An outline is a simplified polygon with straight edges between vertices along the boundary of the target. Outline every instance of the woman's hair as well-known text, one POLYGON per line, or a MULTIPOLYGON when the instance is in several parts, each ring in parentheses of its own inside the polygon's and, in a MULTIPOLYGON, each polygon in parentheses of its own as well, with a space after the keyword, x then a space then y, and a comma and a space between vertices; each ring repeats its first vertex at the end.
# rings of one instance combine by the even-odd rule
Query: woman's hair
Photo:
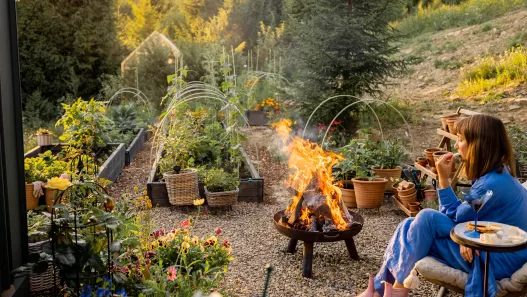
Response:
POLYGON ((516 172, 516 168, 513 149, 503 122, 499 119, 489 115, 483 114, 478 114, 458 120, 456 123, 457 133, 463 135, 468 145, 468 155, 465 164, 465 172, 468 179, 476 179, 495 169, 501 173, 505 165, 509 166, 511 174, 515 176, 516 172))

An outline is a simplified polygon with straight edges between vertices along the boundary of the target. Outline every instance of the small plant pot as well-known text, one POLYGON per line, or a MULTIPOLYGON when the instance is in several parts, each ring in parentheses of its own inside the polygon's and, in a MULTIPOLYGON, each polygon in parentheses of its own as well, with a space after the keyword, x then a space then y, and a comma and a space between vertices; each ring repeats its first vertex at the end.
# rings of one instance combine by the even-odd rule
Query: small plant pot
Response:
POLYGON ((392 186, 392 190, 394 194, 394 197, 399 200, 398 191, 397 187, 393 185, 392 186))
POLYGON ((447 120, 451 118, 457 118, 458 116, 458 114, 450 114, 452 115, 448 115, 440 117, 442 125, 442 129, 445 131, 449 132, 449 129, 447 120))
POLYGON ((455 124, 458 119, 459 118, 449 118, 446 120, 448 125, 449 133, 456 135, 457 134, 457 130, 455 126, 455 124))
POLYGON ((34 197, 33 193, 34 189, 34 188, 33 184, 25 184, 26 202, 26 210, 30 210, 34 209, 38 206, 39 198, 41 197, 34 197))
POLYGON ((420 211, 420 203, 418 202, 412 202, 408 203, 409 210, 412 212, 416 212, 420 211))
POLYGON ((37 135, 37 145, 40 146, 47 146, 52 145, 52 138, 53 138, 52 134, 40 134, 42 135, 37 135))
POLYGON ((49 188, 45 188, 45 200, 47 208, 46 207, 47 212, 51 213, 52 208, 54 204, 54 201, 56 197, 58 190, 49 188))
POLYGON ((438 147, 434 147, 432 148, 428 148, 424 150, 424 151, 426 155, 426 159, 428 160, 428 165, 429 163, 430 167, 435 167, 435 163, 433 155, 436 152, 442 151, 442 149, 438 147))
POLYGON ((387 180, 384 178, 376 178, 372 180, 355 178, 352 180, 354 186, 357 205, 358 208, 379 208, 382 204, 384 196, 384 191, 387 180))
POLYGON ((417 196, 417 192, 415 191, 411 194, 407 195, 403 195, 399 194, 399 197, 402 204, 407 208, 409 208, 409 203, 416 202, 417 196))
POLYGON ((416 160, 418 164, 426 168, 428 164, 428 159, 425 157, 420 157, 416 160))
POLYGON ((350 189, 340 188, 342 195, 342 200, 346 207, 351 208, 356 208, 357 206, 356 198, 354 189, 350 189))
MULTIPOLYGON (((436 152, 433 154, 434 162, 437 162, 438 160, 441 156, 446 154, 447 153, 449 152, 445 151, 438 151, 440 152, 436 152)), ((455 158, 452 162, 452 173, 456 172, 455 171, 455 158)))
POLYGON ((398 190, 397 189, 398 193, 399 198, 401 195, 406 196, 404 195, 409 195, 416 192, 416 188, 414 183, 411 183, 411 185, 409 189, 403 190, 398 190))
POLYGON ((385 191, 388 192, 392 191, 392 186, 395 182, 390 179, 400 178, 401 176, 402 171, 402 167, 397 166, 396 168, 386 169, 376 168, 372 168, 372 169, 375 173, 375 175, 381 178, 386 178, 387 182, 385 186, 385 191))
POLYGON ((424 190, 424 200, 427 201, 433 201, 437 199, 437 191, 432 189, 427 189, 429 190, 424 190))

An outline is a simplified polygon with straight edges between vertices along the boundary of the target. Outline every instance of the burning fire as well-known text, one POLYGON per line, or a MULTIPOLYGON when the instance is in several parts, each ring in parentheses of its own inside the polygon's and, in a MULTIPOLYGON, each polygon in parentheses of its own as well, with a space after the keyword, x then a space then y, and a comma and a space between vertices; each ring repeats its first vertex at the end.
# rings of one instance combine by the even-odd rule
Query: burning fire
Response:
MULTIPOLYGON (((340 189, 334 183, 334 179, 332 175, 332 167, 340 161, 344 159, 341 155, 324 151, 318 144, 296 137, 290 136, 292 122, 288 119, 284 119, 273 125, 286 146, 284 149, 289 155, 288 167, 293 170, 286 184, 297 191, 297 195, 292 197, 293 203, 287 208, 286 212, 294 212, 303 195, 308 191, 319 191, 326 198, 324 202, 330 209, 333 222, 337 229, 341 230, 345 230, 349 228, 349 223, 344 219, 343 214, 340 189), (311 185, 314 189, 309 188, 311 185)), ((309 225, 311 214, 309 208, 302 208, 300 219, 309 225)))

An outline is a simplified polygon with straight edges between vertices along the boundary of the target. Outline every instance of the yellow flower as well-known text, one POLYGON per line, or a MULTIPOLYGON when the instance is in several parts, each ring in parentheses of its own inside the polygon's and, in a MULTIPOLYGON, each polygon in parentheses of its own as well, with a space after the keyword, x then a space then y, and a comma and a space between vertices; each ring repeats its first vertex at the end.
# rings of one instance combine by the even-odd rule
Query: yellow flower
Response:
POLYGON ((190 237, 186 235, 184 237, 183 235, 183 239, 185 242, 189 242, 190 241, 190 237))
POLYGON ((142 196, 138 198, 139 201, 143 201, 144 200, 144 196, 143 198, 142 196))
POLYGON ((193 202, 193 203, 195 206, 199 206, 204 204, 205 200, 204 198, 200 199, 195 199, 193 202))
POLYGON ((150 208, 148 209, 152 208, 152 204, 151 201, 147 201, 146 204, 147 208, 150 208))
POLYGON ((196 236, 195 235, 192 239, 192 243, 193 245, 197 245, 199 242, 199 238, 196 236))
POLYGON ((48 181, 46 187, 48 188, 61 190, 65 190, 69 187, 73 185, 72 184, 68 179, 65 179, 57 177, 53 177, 52 179, 48 179, 48 181))
POLYGON ((213 243, 212 245, 216 245, 217 241, 217 237, 213 236, 210 237, 206 240, 209 241, 213 243))
POLYGON ((25 164, 24 167, 25 170, 29 170, 30 168, 29 164, 25 164))
POLYGON ((184 241, 181 245, 182 249, 186 250, 191 247, 190 246, 190 245, 189 243, 185 241, 185 243, 184 241))
POLYGON ((143 195, 147 195, 147 190, 144 190, 143 193, 143 195))
POLYGON ((226 249, 227 255, 230 255, 232 253, 232 249, 233 248, 229 247, 227 248, 226 249))
POLYGON ((138 191, 139 187, 138 189, 138 186, 134 186, 133 189, 134 191, 138 191))
POLYGON ((138 203, 137 201, 135 204, 136 207, 139 207, 140 205, 139 201, 138 203))

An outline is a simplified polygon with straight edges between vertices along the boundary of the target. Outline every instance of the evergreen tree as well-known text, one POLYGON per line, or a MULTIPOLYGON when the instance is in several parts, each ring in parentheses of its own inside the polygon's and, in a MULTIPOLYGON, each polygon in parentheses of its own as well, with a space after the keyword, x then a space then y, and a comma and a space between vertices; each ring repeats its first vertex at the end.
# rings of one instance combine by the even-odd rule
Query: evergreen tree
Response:
MULTIPOLYGON (((288 4, 290 18, 286 25, 286 40, 289 44, 288 54, 288 70, 296 79, 298 93, 296 97, 303 103, 303 113, 310 114, 321 101, 331 96, 343 94, 360 96, 366 94, 373 94, 379 91, 379 87, 385 83, 387 78, 397 74, 404 69, 404 63, 389 57, 398 50, 390 44, 398 36, 387 24, 403 12, 404 1, 383 0, 378 1, 362 0, 291 0, 288 4)), ((345 106, 355 101, 351 99, 342 99, 327 103, 317 114, 318 119, 327 123, 345 106)))

